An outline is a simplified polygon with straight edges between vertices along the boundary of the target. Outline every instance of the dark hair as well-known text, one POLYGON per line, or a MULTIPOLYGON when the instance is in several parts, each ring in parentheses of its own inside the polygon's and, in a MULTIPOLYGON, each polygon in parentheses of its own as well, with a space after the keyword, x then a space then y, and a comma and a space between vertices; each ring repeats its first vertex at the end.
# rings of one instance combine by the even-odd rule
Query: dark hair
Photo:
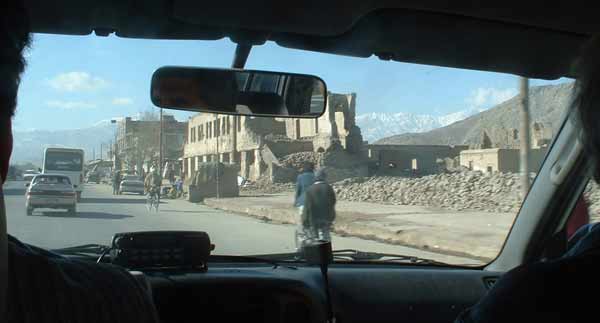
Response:
POLYGON ((21 74, 24 70, 26 64, 23 54, 24 49, 28 47, 30 43, 30 28, 28 15, 21 0, 3 0, 0 6, 0 118, 10 118, 14 115, 17 103, 17 93, 21 74))
POLYGON ((307 172, 314 171, 315 166, 313 162, 307 161, 303 163, 302 170, 303 172, 307 172))
MULTIPOLYGON (((577 111, 583 132, 583 137, 584 149, 596 166, 600 161, 600 127, 598 123, 600 122, 600 36, 594 36, 584 47, 576 65, 576 70, 577 80, 574 87, 572 107, 577 111)), ((597 168, 593 176, 597 182, 600 182, 600 173, 597 168)))

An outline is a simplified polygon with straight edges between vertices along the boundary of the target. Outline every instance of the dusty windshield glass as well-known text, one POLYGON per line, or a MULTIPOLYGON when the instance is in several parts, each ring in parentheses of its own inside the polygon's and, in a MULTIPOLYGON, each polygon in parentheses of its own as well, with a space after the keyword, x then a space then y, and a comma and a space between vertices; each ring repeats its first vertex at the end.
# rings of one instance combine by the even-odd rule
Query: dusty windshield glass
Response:
MULTIPOLYGON (((331 239, 334 248, 412 256, 453 264, 479 265, 491 261, 499 252, 522 203, 520 150, 525 148, 520 120, 519 79, 511 75, 383 61, 374 58, 355 58, 286 49, 270 43, 252 49, 246 68, 317 75, 327 82, 328 96, 312 96, 315 105, 326 100, 328 110, 318 119, 287 119, 191 113, 153 108, 148 92, 152 72, 163 65, 228 68, 236 45, 227 40, 204 42, 139 40, 114 37, 35 35, 19 94, 19 105, 14 122, 14 148, 10 180, 3 186, 7 203, 9 232, 21 240, 50 249, 94 243, 108 244, 114 233, 150 230, 196 230, 208 232, 215 246, 214 253, 228 255, 256 255, 294 253, 309 239, 331 239), (63 210, 54 204, 34 204, 46 197, 25 195, 24 172, 43 168, 45 149, 53 147, 83 149, 83 157, 56 153, 46 155, 46 171, 67 176, 82 196, 63 210), (155 194, 160 194, 160 201, 155 208, 155 194)), ((551 142, 560 127, 562 114, 568 105, 572 82, 564 79, 552 81, 530 80, 529 173, 530 182, 536 175, 551 142)), ((251 85, 284 93, 279 80, 267 77, 251 85)))

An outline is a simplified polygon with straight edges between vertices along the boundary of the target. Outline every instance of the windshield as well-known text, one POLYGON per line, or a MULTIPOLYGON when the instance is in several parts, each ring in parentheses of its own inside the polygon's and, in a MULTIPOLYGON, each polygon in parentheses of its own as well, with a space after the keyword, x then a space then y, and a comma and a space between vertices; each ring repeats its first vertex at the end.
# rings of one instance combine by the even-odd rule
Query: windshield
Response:
POLYGON ((80 153, 70 152, 48 151, 45 157, 45 161, 44 170, 55 171, 81 171, 83 166, 83 158, 80 153))
POLYGON ((69 178, 61 176, 55 176, 39 175, 34 178, 33 183, 36 184, 62 184, 69 185, 71 184, 69 178))
MULTIPOLYGON (((258 255, 292 253, 308 238, 331 238, 334 250, 345 249, 420 257, 458 265, 483 265, 497 257, 523 201, 525 181, 532 183, 558 130, 569 102, 572 80, 530 80, 530 123, 523 132, 519 94, 519 78, 513 75, 384 61, 375 57, 357 58, 286 49, 271 43, 254 47, 245 68, 317 75, 327 83, 328 96, 313 97, 315 107, 327 100, 327 111, 318 119, 280 119, 160 110, 152 106, 148 92, 153 71, 162 66, 229 67, 236 45, 228 41, 165 41, 86 36, 37 35, 27 55, 28 65, 22 81, 13 132, 15 143, 11 163, 20 169, 82 170, 81 198, 77 203, 77 216, 65 215, 61 209, 34 209, 32 216, 26 216, 25 194, 6 194, 9 232, 21 240, 49 249, 95 243, 108 244, 116 232, 156 230, 206 230, 220 255, 258 255), (143 185, 120 185, 122 180, 138 180, 161 184, 159 210, 150 209, 143 185), (43 158, 46 147, 70 147, 82 149, 85 153, 50 152, 43 158), (529 141, 527 173, 521 168, 520 151, 529 141), (328 199, 321 199, 305 192, 313 187, 327 193, 328 199)), ((238 84, 247 91, 281 92, 287 81, 266 75, 260 79, 241 74, 238 84)), ((24 190, 24 184, 18 179, 6 182, 4 192, 24 190)))

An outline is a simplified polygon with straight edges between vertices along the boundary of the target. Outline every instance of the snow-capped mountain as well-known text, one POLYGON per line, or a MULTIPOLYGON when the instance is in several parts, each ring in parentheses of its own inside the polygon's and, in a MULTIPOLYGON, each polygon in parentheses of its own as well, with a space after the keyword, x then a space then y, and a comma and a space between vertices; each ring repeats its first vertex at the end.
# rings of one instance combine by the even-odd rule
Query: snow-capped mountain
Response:
POLYGON ((89 128, 62 130, 36 130, 34 129, 21 131, 17 130, 13 131, 14 143, 13 152, 10 160, 14 163, 18 163, 31 162, 40 166, 42 162, 44 149, 48 147, 72 147, 85 149, 86 159, 92 159, 93 153, 98 158, 100 154, 100 144, 105 142, 103 154, 106 159, 106 150, 109 142, 115 139, 115 134, 116 126, 111 124, 110 121, 102 121, 89 128))
POLYGON ((372 143, 379 139, 395 135, 406 133, 417 133, 430 131, 430 130, 446 126, 453 123, 464 119, 482 111, 474 110, 466 110, 439 116, 423 114, 399 113, 372 113, 357 115, 356 119, 356 123, 361 129, 363 139, 372 143))

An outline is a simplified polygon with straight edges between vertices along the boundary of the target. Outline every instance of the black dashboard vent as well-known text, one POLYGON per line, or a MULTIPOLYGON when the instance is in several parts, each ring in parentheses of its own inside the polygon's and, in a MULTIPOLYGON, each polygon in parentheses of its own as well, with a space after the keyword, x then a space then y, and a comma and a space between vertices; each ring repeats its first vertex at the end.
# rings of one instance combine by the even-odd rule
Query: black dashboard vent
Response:
POLYGON ((484 278, 484 283, 485 287, 489 290, 489 289, 493 288, 493 287, 498 280, 500 278, 496 277, 487 277, 489 278, 484 278))

